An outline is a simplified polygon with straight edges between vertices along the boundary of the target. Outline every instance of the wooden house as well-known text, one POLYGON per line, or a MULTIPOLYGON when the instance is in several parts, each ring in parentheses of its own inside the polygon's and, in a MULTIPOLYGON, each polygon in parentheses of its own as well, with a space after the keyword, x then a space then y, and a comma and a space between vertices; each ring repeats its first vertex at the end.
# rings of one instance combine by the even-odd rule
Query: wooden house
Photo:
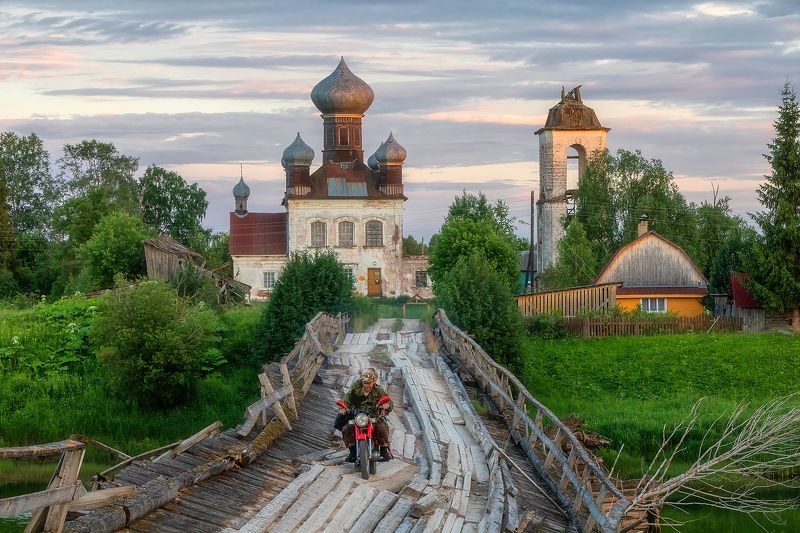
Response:
POLYGON ((702 300, 708 293, 708 282, 701 271, 681 247, 657 233, 648 230, 646 217, 639 224, 638 238, 618 250, 595 278, 595 284, 619 282, 623 285, 616 290, 616 301, 620 308, 626 311, 633 311, 639 307, 643 311, 657 313, 673 313, 679 316, 695 316, 703 314, 704 310, 702 300))

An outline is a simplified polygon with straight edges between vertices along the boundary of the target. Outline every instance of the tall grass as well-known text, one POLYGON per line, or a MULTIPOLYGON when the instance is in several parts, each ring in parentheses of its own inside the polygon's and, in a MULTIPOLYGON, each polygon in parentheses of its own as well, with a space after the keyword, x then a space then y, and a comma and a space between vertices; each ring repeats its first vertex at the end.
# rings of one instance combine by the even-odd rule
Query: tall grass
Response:
MULTIPOLYGON (((685 462, 693 462, 702 443, 703 434, 717 418, 731 412, 741 401, 756 405, 769 399, 795 392, 800 381, 800 337, 775 334, 744 335, 740 334, 688 334, 654 337, 621 337, 585 340, 580 339, 544 340, 530 337, 526 340, 523 379, 532 394, 561 417, 575 414, 584 419, 586 427, 612 439, 612 445, 598 454, 608 463, 613 462, 619 449, 625 445, 618 464, 627 475, 636 475, 647 465, 661 444, 664 428, 671 429, 687 415, 693 404, 702 398, 699 424, 678 459, 685 462)), ((716 436, 713 429, 707 438, 716 436)))

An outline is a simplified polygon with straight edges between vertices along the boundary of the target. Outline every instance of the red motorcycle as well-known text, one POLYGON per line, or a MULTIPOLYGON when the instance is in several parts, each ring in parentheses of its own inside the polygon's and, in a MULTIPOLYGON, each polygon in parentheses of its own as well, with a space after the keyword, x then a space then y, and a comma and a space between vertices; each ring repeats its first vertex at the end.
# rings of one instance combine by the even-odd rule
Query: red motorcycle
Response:
MULTIPOLYGON (((373 443, 373 432, 377 417, 370 407, 349 409, 342 399, 335 403, 340 407, 347 410, 350 419, 348 423, 355 425, 356 460, 354 464, 356 469, 360 469, 362 478, 368 481, 370 474, 375 475, 380 457, 378 446, 373 443)), ((391 401, 390 396, 382 396, 377 403, 375 409, 380 415, 382 412, 381 406, 391 401)))

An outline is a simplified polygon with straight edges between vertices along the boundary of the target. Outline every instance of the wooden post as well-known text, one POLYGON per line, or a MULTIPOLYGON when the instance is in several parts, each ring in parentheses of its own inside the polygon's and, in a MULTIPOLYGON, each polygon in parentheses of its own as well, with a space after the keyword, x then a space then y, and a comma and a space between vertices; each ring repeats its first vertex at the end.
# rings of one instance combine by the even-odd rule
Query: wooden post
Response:
MULTIPOLYGON (((289 421, 279 400, 272 404, 275 415, 283 424, 290 432, 292 429, 289 421)), ((275 391, 268 377, 265 373, 260 373, 258 378, 262 386, 268 395, 274 394, 275 391)))
MULTIPOLYGON (((59 473, 53 481, 50 488, 58 488, 73 485, 78 481, 78 476, 85 452, 85 447, 83 447, 64 451, 64 458, 59 473)), ((69 502, 52 506, 47 514, 45 521, 44 530, 48 532, 59 533, 62 531, 64 523, 69 507, 69 502)))
MULTIPOLYGON (((292 385, 289 372, 288 367, 285 363, 280 363, 280 369, 284 386, 285 385, 292 385)), ((288 404, 293 413, 295 420, 299 418, 295 401, 294 393, 291 393, 287 398, 288 404)))

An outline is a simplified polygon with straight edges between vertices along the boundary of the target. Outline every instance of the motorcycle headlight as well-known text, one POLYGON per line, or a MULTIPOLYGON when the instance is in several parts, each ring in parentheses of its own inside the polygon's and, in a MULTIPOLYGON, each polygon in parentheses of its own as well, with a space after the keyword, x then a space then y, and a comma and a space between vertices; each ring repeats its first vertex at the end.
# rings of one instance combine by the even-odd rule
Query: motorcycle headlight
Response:
POLYGON ((368 415, 364 413, 359 413, 361 414, 356 415, 355 420, 356 425, 360 427, 366 427, 369 421, 369 419, 368 415))

